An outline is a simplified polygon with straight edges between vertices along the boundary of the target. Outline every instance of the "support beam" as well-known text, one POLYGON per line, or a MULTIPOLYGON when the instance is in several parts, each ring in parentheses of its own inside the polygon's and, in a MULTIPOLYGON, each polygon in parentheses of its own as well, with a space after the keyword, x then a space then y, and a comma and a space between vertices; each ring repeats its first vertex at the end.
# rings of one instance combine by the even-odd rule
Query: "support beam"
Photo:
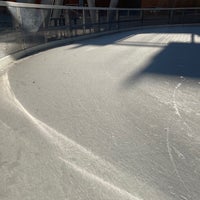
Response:
POLYGON ((119 2, 119 0, 110 0, 110 4, 109 7, 114 8, 116 8, 119 2))
MULTIPOLYGON (((96 18, 95 11, 94 10, 90 10, 91 22, 94 23, 96 22, 96 18)), ((88 6, 89 7, 95 7, 95 0, 87 0, 88 6)))
POLYGON ((87 0, 88 6, 89 7, 95 7, 95 0, 87 0))

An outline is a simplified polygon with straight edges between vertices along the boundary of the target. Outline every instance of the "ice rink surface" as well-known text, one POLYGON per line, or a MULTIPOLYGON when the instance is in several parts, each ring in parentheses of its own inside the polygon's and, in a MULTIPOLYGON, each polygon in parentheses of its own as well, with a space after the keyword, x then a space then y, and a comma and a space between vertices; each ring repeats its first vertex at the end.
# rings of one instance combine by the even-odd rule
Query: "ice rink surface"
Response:
POLYGON ((120 33, 83 41, 53 49, 30 56, 18 61, 1 74, 0 79, 0 200, 130 200, 200 200, 200 27, 185 27, 158 28, 120 33))

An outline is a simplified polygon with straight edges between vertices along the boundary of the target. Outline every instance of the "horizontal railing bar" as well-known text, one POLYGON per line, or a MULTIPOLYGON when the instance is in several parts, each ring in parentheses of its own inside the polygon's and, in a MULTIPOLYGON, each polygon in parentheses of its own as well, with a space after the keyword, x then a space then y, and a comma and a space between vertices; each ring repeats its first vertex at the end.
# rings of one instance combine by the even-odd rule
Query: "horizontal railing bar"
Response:
POLYGON ((111 10, 118 11, 155 11, 166 11, 183 10, 200 10, 200 7, 192 7, 184 8, 186 7, 174 8, 114 8, 96 7, 82 7, 76 6, 58 5, 54 5, 38 4, 22 3, 14 2, 10 2, 0 1, 0 6, 7 7, 11 7, 28 8, 46 9, 57 9, 72 10, 70 9, 77 10, 96 10, 113 11, 111 10))

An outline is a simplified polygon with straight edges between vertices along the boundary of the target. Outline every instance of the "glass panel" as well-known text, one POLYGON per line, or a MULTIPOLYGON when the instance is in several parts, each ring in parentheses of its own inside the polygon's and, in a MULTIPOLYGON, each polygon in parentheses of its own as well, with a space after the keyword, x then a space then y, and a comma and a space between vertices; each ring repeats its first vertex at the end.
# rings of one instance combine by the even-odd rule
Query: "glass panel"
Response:
POLYGON ((38 8, 25 8, 0 6, 0 43, 1 47, 0 52, 0 58, 13 53, 42 44, 53 41, 78 36, 111 30, 114 30, 132 28, 137 26, 154 25, 173 23, 200 23, 200 9, 193 9, 162 10, 155 9, 145 10, 131 10, 123 9, 117 10, 103 9, 89 10, 89 8, 85 8, 75 7, 71 8, 67 7, 59 9, 42 9, 37 5, 38 8))

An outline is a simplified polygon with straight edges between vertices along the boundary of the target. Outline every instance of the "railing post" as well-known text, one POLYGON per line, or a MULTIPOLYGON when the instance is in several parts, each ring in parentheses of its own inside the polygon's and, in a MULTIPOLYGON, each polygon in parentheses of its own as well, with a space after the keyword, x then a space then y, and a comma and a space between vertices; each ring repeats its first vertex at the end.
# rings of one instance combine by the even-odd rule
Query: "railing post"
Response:
POLYGON ((109 14, 110 16, 109 12, 110 13, 108 9, 107 11, 107 28, 109 31, 110 27, 110 19, 108 18, 110 18, 109 14))
POLYGON ((69 9, 66 9, 65 12, 65 25, 67 25, 67 36, 70 37, 71 37, 71 23, 69 9))
MULTIPOLYGON (((42 23, 42 27, 44 31, 46 27, 45 18, 44 10, 41 10, 42 23)), ((48 42, 47 38, 46 31, 42 32, 44 33, 44 43, 47 43, 48 42)))
POLYGON ((182 24, 184 24, 185 18, 185 10, 182 10, 182 24))
POLYGON ((119 28, 119 10, 116 10, 116 19, 117 31, 119 28))
POLYGON ((173 20, 173 10, 169 10, 169 24, 172 24, 173 20))
POLYGON ((20 9, 22 8, 16 7, 17 19, 15 21, 15 27, 18 31, 21 27, 22 29, 22 21, 20 9))
POLYGON ((142 9, 140 12, 141 24, 142 25, 143 25, 144 19, 144 13, 142 9))
POLYGON ((78 34, 77 25, 77 15, 76 17, 77 13, 77 10, 74 10, 74 24, 75 32, 75 36, 79 35, 78 34))
POLYGON ((99 32, 100 30, 100 26, 99 19, 100 21, 99 16, 99 10, 96 10, 96 20, 97 28, 95 28, 95 31, 99 32))
POLYGON ((22 35, 22 37, 21 48, 24 49, 26 48, 26 44, 25 37, 26 39, 23 29, 23 22, 21 14, 21 8, 17 7, 16 10, 17 17, 16 24, 16 28, 18 31, 19 29, 22 35))
POLYGON ((83 29, 83 33, 86 34, 86 26, 85 22, 86 24, 85 13, 85 9, 83 9, 82 12, 82 21, 83 29))

